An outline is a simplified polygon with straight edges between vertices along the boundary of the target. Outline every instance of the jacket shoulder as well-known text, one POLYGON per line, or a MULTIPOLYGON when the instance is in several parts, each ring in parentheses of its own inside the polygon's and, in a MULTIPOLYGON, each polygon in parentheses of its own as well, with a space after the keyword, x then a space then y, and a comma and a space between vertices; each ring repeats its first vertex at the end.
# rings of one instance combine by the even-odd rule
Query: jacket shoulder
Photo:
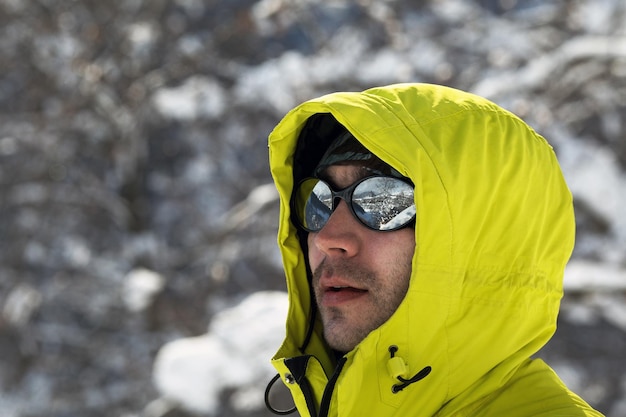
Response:
POLYGON ((525 417, 553 417, 557 416, 568 417, 603 417, 601 413, 594 409, 581 398, 567 387, 550 367, 541 360, 537 359, 531 359, 521 366, 511 378, 501 389, 466 408, 467 413, 456 414, 460 416, 478 416, 485 417, 492 416, 525 417))

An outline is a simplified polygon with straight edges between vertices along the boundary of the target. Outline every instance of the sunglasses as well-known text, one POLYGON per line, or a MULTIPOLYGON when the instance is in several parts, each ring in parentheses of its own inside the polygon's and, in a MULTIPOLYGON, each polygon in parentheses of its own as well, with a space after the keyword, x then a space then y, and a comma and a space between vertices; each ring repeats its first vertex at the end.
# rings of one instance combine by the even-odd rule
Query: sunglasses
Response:
POLYGON ((361 223, 372 230, 381 231, 391 231, 400 229, 410 224, 416 218, 416 209, 414 201, 414 189, 411 184, 395 177, 379 176, 371 176, 361 179, 348 187, 338 191, 333 190, 329 184, 317 178, 308 178, 299 183, 292 201, 292 209, 295 214, 295 218, 300 227, 309 232, 318 232, 325 226, 338 204, 340 199, 346 202, 355 218, 361 223))

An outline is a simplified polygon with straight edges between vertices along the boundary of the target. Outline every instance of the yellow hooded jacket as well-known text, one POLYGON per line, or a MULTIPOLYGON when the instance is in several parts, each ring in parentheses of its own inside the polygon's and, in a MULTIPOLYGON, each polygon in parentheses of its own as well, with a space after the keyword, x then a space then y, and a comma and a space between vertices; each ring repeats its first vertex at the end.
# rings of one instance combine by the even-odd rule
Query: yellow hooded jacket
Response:
POLYGON ((270 166, 281 200, 278 240, 283 259, 290 302, 285 340, 272 361, 285 385, 289 388, 301 416, 601 416, 565 386, 558 377, 542 360, 530 359, 554 334, 560 301, 564 268, 573 248, 575 227, 572 200, 551 146, 516 116, 480 97, 446 87, 423 84, 400 84, 353 93, 334 93, 304 103, 288 113, 269 136, 270 166), (340 359, 324 343, 307 275, 307 264, 295 226, 290 220, 290 200, 294 182, 294 157, 298 138, 308 118, 319 113, 330 113, 373 153, 415 183, 416 222, 415 231, 416 248, 408 293, 391 318, 340 359), (407 381, 416 376, 416 382, 401 385, 399 377, 407 381))

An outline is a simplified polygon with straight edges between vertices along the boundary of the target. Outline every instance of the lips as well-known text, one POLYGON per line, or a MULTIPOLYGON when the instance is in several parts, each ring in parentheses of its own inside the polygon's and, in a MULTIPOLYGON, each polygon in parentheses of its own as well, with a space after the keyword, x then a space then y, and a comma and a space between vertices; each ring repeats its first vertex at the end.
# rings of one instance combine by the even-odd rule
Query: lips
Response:
POLYGON ((317 300, 319 307, 336 307, 348 303, 355 302, 368 295, 367 276, 359 266, 343 262, 337 262, 333 263, 326 259, 318 265, 313 274, 313 283, 315 290, 317 300))
POLYGON ((320 304, 325 307, 338 306, 355 301, 366 295, 368 291, 364 289, 354 287, 349 285, 337 284, 332 284, 330 283, 322 286, 322 290, 320 304))

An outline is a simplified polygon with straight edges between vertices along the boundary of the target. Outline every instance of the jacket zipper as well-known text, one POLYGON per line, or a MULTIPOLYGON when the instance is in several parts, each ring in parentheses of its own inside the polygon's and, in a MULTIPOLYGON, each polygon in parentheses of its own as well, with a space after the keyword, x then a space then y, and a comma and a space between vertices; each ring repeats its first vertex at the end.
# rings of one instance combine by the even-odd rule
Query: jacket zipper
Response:
POLYGON ((293 381, 297 383, 299 387, 306 404, 308 413, 310 417, 315 417, 317 416, 315 399, 312 388, 306 376, 306 371, 308 363, 312 356, 310 355, 304 355, 284 360, 285 364, 291 373, 293 381))
POLYGON ((332 376, 325 387, 321 402, 318 417, 327 417, 329 412, 332 395, 338 378, 341 371, 347 359, 343 357, 339 359, 339 360, 332 376))
POLYGON ((315 403, 312 389, 308 380, 306 377, 303 377, 299 383, 300 389, 302 393, 306 403, 309 414, 312 417, 316 417, 315 403))

